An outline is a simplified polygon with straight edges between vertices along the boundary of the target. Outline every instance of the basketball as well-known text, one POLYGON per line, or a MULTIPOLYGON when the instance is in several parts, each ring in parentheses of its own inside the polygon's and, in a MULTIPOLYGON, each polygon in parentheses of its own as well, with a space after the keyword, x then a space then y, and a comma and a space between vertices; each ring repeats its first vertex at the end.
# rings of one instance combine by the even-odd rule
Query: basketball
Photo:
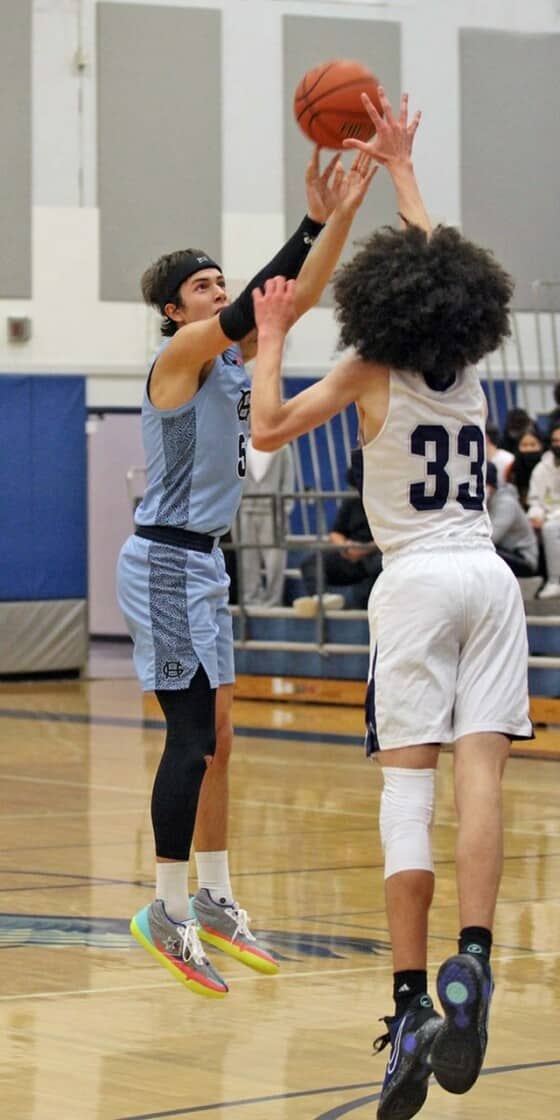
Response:
POLYGON ((294 112, 297 123, 305 135, 314 143, 328 149, 341 150, 345 139, 369 140, 376 130, 361 101, 361 93, 366 92, 380 115, 382 111, 378 93, 378 81, 371 71, 357 61, 340 59, 324 63, 306 72, 297 86, 294 98, 294 112))

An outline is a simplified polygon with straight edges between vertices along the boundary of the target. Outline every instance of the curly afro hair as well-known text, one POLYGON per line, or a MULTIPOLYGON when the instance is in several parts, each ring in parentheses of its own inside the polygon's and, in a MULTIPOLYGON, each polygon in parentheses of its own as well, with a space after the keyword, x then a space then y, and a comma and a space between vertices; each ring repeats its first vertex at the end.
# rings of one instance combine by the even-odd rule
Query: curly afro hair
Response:
POLYGON ((371 236, 351 261, 338 270, 334 279, 336 317, 341 325, 339 349, 353 346, 362 358, 397 369, 417 371, 436 384, 446 385, 455 373, 493 351, 510 332, 508 307, 513 291, 513 281, 489 252, 467 240, 453 227, 438 226, 429 237, 420 227, 409 225, 403 231, 386 227, 371 236))

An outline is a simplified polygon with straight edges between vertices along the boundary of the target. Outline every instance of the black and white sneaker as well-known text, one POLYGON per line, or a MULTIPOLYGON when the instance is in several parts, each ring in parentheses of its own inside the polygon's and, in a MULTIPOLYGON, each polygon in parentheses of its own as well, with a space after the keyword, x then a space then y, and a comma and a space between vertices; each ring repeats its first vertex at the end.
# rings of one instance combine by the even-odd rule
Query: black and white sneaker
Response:
POLYGON ((441 1017, 434 1009, 431 998, 427 995, 419 995, 412 1000, 404 1014, 399 1017, 384 1017, 388 1031, 374 1042, 374 1051, 379 1052, 390 1044, 391 1050, 377 1112, 377 1120, 410 1120, 421 1108, 426 1100, 430 1070, 428 1058, 434 1038, 442 1023, 441 1017))
POLYGON ((467 952, 455 955, 442 964, 438 973, 437 986, 438 996, 445 1014, 445 1019, 435 1038, 430 1054, 430 1060, 434 1074, 441 1087, 451 1093, 460 1094, 467 1092, 477 1080, 484 1060, 488 1038, 488 1019, 493 987, 491 968, 486 959, 467 952))

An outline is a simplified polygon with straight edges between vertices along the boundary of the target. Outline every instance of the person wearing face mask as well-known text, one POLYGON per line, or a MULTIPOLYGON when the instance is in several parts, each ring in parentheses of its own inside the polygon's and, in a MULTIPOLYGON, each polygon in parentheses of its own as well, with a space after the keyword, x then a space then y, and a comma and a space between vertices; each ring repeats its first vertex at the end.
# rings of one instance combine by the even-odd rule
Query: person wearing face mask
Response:
POLYGON ((514 459, 506 471, 505 481, 516 486, 521 504, 526 511, 528 504, 528 493, 531 476, 534 469, 540 461, 544 449, 542 440, 538 429, 534 423, 530 422, 519 436, 514 459))
POLYGON ((560 421, 552 427, 550 434, 550 450, 545 452, 531 474, 528 498, 529 502, 528 517, 534 528, 541 531, 547 571, 547 581, 538 598, 551 598, 560 597, 560 421))
POLYGON ((505 450, 514 455, 520 438, 528 426, 531 426, 532 422, 531 418, 525 409, 514 407, 508 410, 505 420, 502 437, 500 441, 500 448, 505 450))

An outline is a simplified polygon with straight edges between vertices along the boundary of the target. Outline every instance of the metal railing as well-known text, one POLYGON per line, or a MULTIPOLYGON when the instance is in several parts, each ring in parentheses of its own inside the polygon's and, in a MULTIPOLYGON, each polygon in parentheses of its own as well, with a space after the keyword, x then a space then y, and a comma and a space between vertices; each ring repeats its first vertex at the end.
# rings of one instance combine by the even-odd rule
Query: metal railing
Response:
POLYGON ((346 609, 326 612, 322 596, 326 590, 324 561, 327 553, 340 551, 340 546, 328 539, 329 528, 325 505, 352 497, 352 490, 313 490, 307 489, 303 492, 296 491, 280 495, 271 491, 242 498, 242 506, 235 519, 231 542, 222 542, 223 551, 234 551, 238 557, 244 550, 270 548, 287 553, 291 551, 314 553, 316 557, 317 612, 314 618, 315 636, 313 641, 263 640, 250 637, 250 619, 264 617, 277 618, 281 617, 294 618, 292 607, 271 607, 246 604, 243 592, 243 563, 237 563, 238 603, 232 606, 232 613, 239 618, 238 636, 235 642, 236 648, 246 650, 318 652, 326 656, 333 653, 348 654, 369 654, 369 645, 362 643, 327 642, 327 613, 332 617, 363 620, 367 618, 367 610, 346 609), (256 545, 242 540, 241 523, 241 509, 244 503, 261 503, 270 520, 273 532, 270 543, 256 545), (294 534, 282 531, 282 526, 288 522, 287 508, 293 508, 299 503, 303 507, 301 511, 303 524, 309 528, 310 522, 309 511, 313 513, 317 526, 317 533, 294 534))
MULTIPOLYGON (((241 510, 237 514, 232 532, 232 540, 222 542, 223 552, 234 552, 238 558, 244 550, 268 547, 285 552, 315 553, 316 559, 317 611, 314 617, 314 639, 304 641, 292 640, 256 639, 251 636, 251 620, 264 617, 277 618, 295 618, 293 607, 249 605, 243 599, 243 564, 237 563, 238 604, 232 605, 232 613, 239 621, 235 647, 240 650, 318 653, 326 657, 333 654, 348 655, 369 655, 369 644, 327 640, 327 618, 362 621, 367 619, 367 610, 347 609, 326 612, 323 600, 325 589, 325 556, 330 552, 340 551, 340 546, 328 540, 329 525, 325 506, 352 496, 351 490, 332 490, 308 489, 280 495, 271 491, 247 496, 241 502, 262 503, 269 515, 273 531, 270 543, 256 544, 243 541, 240 522, 241 510), (308 532, 295 534, 282 530, 288 522, 287 507, 293 507, 301 504, 301 519, 308 532), (317 524, 316 533, 308 530, 312 520, 317 524)), ((145 469, 132 467, 127 473, 127 483, 133 508, 138 499, 138 484, 145 475, 145 469)), ((527 626, 549 628, 560 627, 560 615, 533 615, 527 614, 527 626)), ((560 657, 529 655, 528 668, 543 669, 560 669, 560 657)))

